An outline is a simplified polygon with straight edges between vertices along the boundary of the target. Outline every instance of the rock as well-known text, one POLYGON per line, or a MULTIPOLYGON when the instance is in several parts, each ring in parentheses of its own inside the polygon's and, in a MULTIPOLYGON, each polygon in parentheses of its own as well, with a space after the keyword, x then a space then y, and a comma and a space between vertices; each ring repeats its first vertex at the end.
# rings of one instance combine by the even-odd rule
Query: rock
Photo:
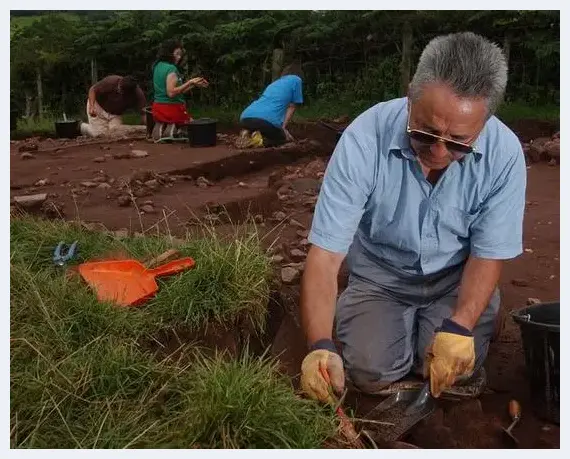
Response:
POLYGON ((41 211, 44 216, 48 218, 61 218, 65 215, 63 210, 64 206, 62 203, 57 203, 53 201, 47 200, 41 205, 41 211))
POLYGON ((39 147, 40 146, 36 143, 26 143, 28 144, 21 145, 18 149, 19 152, 25 152, 38 151, 39 147))
POLYGON ((149 155, 147 151, 141 150, 132 150, 131 153, 131 157, 134 158, 144 158, 148 156, 149 155))
POLYGON ((319 149, 322 148, 322 143, 317 140, 311 139, 310 138, 309 143, 313 148, 319 149))
POLYGON ((212 183, 204 177, 202 176, 201 176, 197 178, 196 183, 197 186, 203 188, 205 188, 212 185, 212 183))
POLYGON ((268 178, 268 188, 272 188, 272 187, 276 186, 277 183, 282 181, 282 173, 277 171, 272 171, 274 172, 271 172, 268 178))
POLYGON ((271 258, 272 262, 276 263, 280 263, 283 262, 284 258, 282 255, 276 254, 278 255, 273 255, 271 258))
POLYGON ((553 167, 557 165, 558 163, 556 159, 555 158, 551 158, 549 162, 548 163, 549 166, 553 167))
POLYGON ((99 189, 110 189, 111 187, 111 185, 107 183, 101 183, 96 187, 99 189))
POLYGON ((263 223, 264 220, 263 215, 259 214, 258 214, 254 216, 254 222, 260 224, 258 223, 263 223))
POLYGON ((25 160, 34 159, 35 157, 34 155, 28 152, 25 152, 20 155, 21 160, 25 160))
POLYGON ((114 231, 113 234, 117 239, 123 239, 128 237, 129 236, 129 232, 127 228, 121 228, 121 229, 114 231))
POLYGON ((312 209, 316 206, 316 203, 318 199, 318 196, 313 196, 304 200, 303 205, 312 209))
POLYGON ((249 186, 249 185, 243 182, 239 182, 238 185, 240 187, 244 188, 248 188, 249 186))
POLYGON ((529 297, 526 302, 527 305, 529 306, 538 305, 536 304, 541 304, 542 302, 540 299, 536 298, 529 297))
POLYGON ((512 285, 519 287, 527 287, 529 286, 529 282, 523 279, 515 279, 511 280, 512 285))
POLYGON ((146 204, 148 205, 144 205, 141 207, 141 211, 145 213, 150 214, 156 213, 156 211, 152 205, 150 205, 146 204))
POLYGON ((102 150, 110 150, 110 146, 101 145, 100 148, 102 150))
POLYGON ((552 158, 559 159, 560 157, 560 139, 558 138, 559 139, 552 140, 544 144, 544 153, 548 158, 552 158))
POLYGON ((130 206, 132 201, 130 196, 126 195, 123 195, 118 197, 117 202, 120 207, 126 207, 130 206))
POLYGON ((104 175, 96 177, 93 180, 94 182, 101 183, 107 182, 108 178, 104 175))
POLYGON ((293 249, 290 251, 290 255, 293 260, 298 262, 304 260, 306 257, 307 256, 305 252, 299 249, 293 249))
POLYGON ((290 267, 296 269, 300 271, 304 271, 305 267, 305 263, 303 260, 302 262, 290 263, 287 264, 282 267, 290 267))
POLYGON ((287 217, 287 216, 284 212, 280 211, 277 211, 273 213, 272 216, 273 219, 281 221, 286 219, 287 217))
MULTIPOLYGON (((141 184, 147 181, 154 179, 154 175, 152 171, 143 169, 139 170, 138 170, 133 173, 127 178, 127 182, 130 184, 136 183, 137 181, 141 183, 141 184)), ((124 178, 121 179, 125 180, 124 178)))
POLYGON ((315 178, 306 177, 304 178, 299 178, 291 182, 292 189, 299 193, 312 192, 313 194, 317 193, 320 189, 321 184, 320 184, 319 180, 315 178))
POLYGON ((98 183, 91 181, 85 181, 80 183, 81 186, 87 188, 94 188, 98 186, 98 183))
POLYGON ((154 202, 151 200, 146 200, 143 204, 143 205, 147 205, 154 206, 154 202))
POLYGON ((103 156, 99 156, 101 157, 97 157, 93 159, 93 162, 97 163, 101 163, 106 162, 106 158, 103 156))
POLYGON ((145 183, 143 184, 148 188, 155 191, 159 189, 160 187, 158 180, 154 179, 143 182, 145 183))
POLYGON ((307 238, 309 234, 309 231, 307 230, 297 230, 296 235, 302 238, 307 238))
POLYGON ((298 280, 300 276, 300 274, 299 270, 292 267, 284 267, 281 271, 281 279, 284 284, 292 284, 298 280))
POLYGON ((525 248, 524 251, 526 253, 532 254, 533 252, 533 250, 529 248, 525 248))
POLYGON ((545 152, 545 145, 551 141, 551 139, 547 137, 541 137, 536 139, 535 139, 530 143, 528 151, 528 156, 531 162, 538 162, 544 159, 547 159, 547 156, 545 152))
POLYGON ((290 222, 290 225, 305 229, 307 227, 300 222, 294 219, 290 219, 289 224, 290 222))
POLYGON ((277 191, 278 195, 287 195, 291 189, 291 185, 288 183, 279 187, 277 191))
POLYGON ((39 194, 20 196, 14 196, 14 203, 18 205, 23 208, 30 208, 42 204, 46 201, 47 197, 47 193, 43 193, 39 194))
POLYGON ((51 184, 50 180, 46 178, 42 179, 41 179, 34 183, 34 186, 39 187, 45 186, 51 184))
POLYGON ((116 153, 112 154, 113 159, 119 160, 123 159, 127 159, 131 158, 131 153, 125 152, 118 152, 120 153, 116 153))
POLYGON ((310 243, 307 238, 303 239, 299 242, 299 246, 306 247, 310 245, 310 243))

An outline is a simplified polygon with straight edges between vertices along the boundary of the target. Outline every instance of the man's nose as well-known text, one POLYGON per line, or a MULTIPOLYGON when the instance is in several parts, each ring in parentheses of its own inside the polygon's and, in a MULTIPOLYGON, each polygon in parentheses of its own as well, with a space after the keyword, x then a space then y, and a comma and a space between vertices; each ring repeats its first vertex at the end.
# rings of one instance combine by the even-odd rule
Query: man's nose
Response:
POLYGON ((450 152, 447 148, 444 141, 440 140, 439 140, 432 144, 430 148, 430 153, 437 159, 443 159, 449 156, 450 152))

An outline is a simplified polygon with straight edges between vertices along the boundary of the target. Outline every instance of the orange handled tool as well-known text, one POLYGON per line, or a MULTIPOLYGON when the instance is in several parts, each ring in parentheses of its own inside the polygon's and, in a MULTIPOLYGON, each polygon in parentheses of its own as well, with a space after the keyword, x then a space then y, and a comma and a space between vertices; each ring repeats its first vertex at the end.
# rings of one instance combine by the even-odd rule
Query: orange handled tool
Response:
POLYGON ((336 406, 336 413, 340 421, 340 430, 343 436, 357 448, 366 448, 355 429, 352 423, 341 407, 342 398, 340 402, 335 395, 330 382, 330 377, 326 368, 324 368, 319 362, 319 370, 322 376, 328 385, 329 389, 329 393, 336 406))

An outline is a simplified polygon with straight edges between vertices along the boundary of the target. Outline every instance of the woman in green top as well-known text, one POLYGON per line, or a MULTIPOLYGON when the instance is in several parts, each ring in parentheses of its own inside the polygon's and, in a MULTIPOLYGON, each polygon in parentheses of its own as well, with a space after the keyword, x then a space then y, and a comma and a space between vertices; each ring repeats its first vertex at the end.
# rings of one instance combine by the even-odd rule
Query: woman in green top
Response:
POLYGON ((156 61, 153 66, 154 101, 152 107, 152 113, 155 124, 152 137, 156 140, 162 138, 165 130, 171 129, 169 136, 173 135, 177 126, 187 124, 191 119, 186 109, 184 94, 188 92, 192 87, 207 87, 208 83, 204 78, 200 77, 193 78, 183 83, 182 77, 177 66, 181 61, 183 54, 183 48, 181 42, 177 40, 168 40, 162 44, 159 50, 156 61))

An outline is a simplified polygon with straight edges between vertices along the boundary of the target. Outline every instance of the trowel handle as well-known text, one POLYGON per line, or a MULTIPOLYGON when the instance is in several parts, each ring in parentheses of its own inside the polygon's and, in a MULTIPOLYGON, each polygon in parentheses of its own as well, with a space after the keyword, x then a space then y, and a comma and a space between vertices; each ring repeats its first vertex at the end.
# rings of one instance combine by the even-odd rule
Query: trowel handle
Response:
POLYGON ((193 267, 195 263, 193 259, 189 257, 185 257, 170 262, 153 269, 149 269, 148 272, 152 273, 155 277, 171 275, 184 271, 193 267))
POLYGON ((519 420, 521 416, 522 412, 522 410, 519 402, 518 401, 513 399, 514 400, 510 400, 508 410, 509 408, 509 414, 512 420, 515 421, 519 420))

